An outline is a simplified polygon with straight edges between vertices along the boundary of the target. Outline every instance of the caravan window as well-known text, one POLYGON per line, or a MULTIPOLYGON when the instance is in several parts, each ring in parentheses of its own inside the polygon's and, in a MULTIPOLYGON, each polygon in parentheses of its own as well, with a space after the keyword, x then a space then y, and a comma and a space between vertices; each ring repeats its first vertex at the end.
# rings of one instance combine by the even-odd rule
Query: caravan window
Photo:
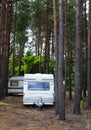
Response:
POLYGON ((45 91, 46 91, 50 90, 50 86, 49 82, 29 82, 28 85, 28 90, 34 90, 32 91, 36 90, 35 91, 37 90, 42 91, 40 90, 45 91))
POLYGON ((18 84, 19 86, 18 81, 13 80, 11 81, 10 82, 10 86, 18 86, 18 84))

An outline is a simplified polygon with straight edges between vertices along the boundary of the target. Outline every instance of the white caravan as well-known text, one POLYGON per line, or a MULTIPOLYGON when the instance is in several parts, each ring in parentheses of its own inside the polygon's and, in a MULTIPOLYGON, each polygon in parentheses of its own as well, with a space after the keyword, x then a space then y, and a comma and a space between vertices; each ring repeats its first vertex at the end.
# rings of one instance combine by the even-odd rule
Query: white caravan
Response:
POLYGON ((23 94, 23 80, 24 76, 14 76, 16 77, 12 77, 9 79, 8 86, 8 94, 19 94, 19 93, 23 94))
POLYGON ((54 103, 54 78, 52 74, 43 74, 37 73, 39 74, 35 73, 37 74, 25 74, 24 77, 24 82, 23 97, 23 104, 26 105, 34 105, 34 104, 38 106, 39 107, 41 107, 43 105, 53 105, 54 103))

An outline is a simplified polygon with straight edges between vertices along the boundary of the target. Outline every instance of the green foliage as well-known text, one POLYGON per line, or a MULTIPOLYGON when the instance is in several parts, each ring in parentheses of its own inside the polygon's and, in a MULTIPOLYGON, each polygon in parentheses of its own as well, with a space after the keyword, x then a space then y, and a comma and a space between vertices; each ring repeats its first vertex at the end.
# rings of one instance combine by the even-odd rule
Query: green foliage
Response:
POLYGON ((31 56, 27 56, 23 58, 24 66, 24 73, 34 73, 39 72, 39 57, 31 56))
POLYGON ((83 100, 80 101, 80 106, 81 108, 85 108, 86 106, 86 102, 83 100))
MULTIPOLYGON (((20 0, 21 1, 17 2, 17 6, 16 19, 16 24, 17 25, 12 25, 12 34, 15 26, 16 26, 16 30, 15 45, 15 53, 20 54, 21 49, 21 47, 23 51, 25 46, 25 45, 28 41, 28 30, 30 22, 29 23, 30 19, 30 2, 27 0, 22 0, 24 1, 20 0)), ((13 15, 13 21, 15 19, 13 15)), ((12 42, 13 44, 13 40, 14 40, 12 37, 12 42)), ((15 24, 14 21, 12 22, 15 24)))
POLYGON ((30 56, 34 54, 33 53, 32 50, 28 50, 26 53, 26 56, 30 56))
MULTIPOLYGON (((46 14, 47 8, 47 1, 45 0, 34 0, 36 1, 31 1, 30 3, 30 7, 31 11, 30 16, 31 17, 30 20, 30 29, 32 30, 32 34, 33 32, 35 36, 37 34, 35 33, 39 30, 41 30, 41 34, 42 38, 45 36, 46 32, 46 19, 47 21, 46 17, 47 18, 46 14)), ((50 22, 49 23, 50 29, 53 29, 53 13, 52 0, 49 1, 51 2, 48 2, 49 6, 49 13, 48 11, 49 18, 48 18, 50 22)))
MULTIPOLYGON (((12 72, 13 66, 12 67, 13 58, 13 54, 11 54, 9 58, 9 70, 8 68, 9 72, 8 77, 11 77, 12 76, 12 72)), ((19 71, 18 62, 18 56, 16 55, 15 54, 14 61, 15 65, 14 63, 15 69, 15 75, 18 75, 18 69, 19 71)))
MULTIPOLYGON (((23 64, 21 67, 21 75, 23 75, 25 73, 44 73, 44 57, 42 56, 43 57, 38 56, 34 56, 29 52, 25 57, 24 56, 22 60, 23 64)), ((51 59, 49 62, 50 73, 54 73, 55 62, 54 59, 51 59)), ((9 77, 13 76, 12 75, 12 54, 9 59, 9 77)), ((16 59, 15 57, 15 64, 16 62, 15 67, 15 75, 19 75, 19 66, 17 65, 18 59, 17 55, 16 57, 15 55, 16 59)))
POLYGON ((53 75, 54 73, 55 63, 54 59, 52 59, 49 61, 49 65, 50 71, 53 75))
MULTIPOLYGON (((26 56, 23 58, 23 62, 24 66, 23 65, 24 73, 39 73, 39 68, 41 65, 41 69, 40 67, 42 73, 43 73, 44 67, 44 58, 43 57, 41 58, 39 57, 41 56, 34 56, 30 55, 32 56, 26 56), (40 59, 41 59, 43 60, 41 61, 40 59)), ((50 68, 50 72, 53 73, 54 73, 54 68, 55 64, 53 59, 51 60, 50 60, 49 64, 50 68)))
POLYGON ((9 75, 7 76, 11 77, 12 75, 12 55, 9 59, 9 75))
POLYGON ((24 31, 27 27, 28 29, 30 16, 29 13, 30 15, 30 6, 28 5, 30 5, 29 1, 24 0, 19 2, 18 1, 18 5, 17 16, 18 14, 17 19, 18 17, 17 22, 17 31, 22 32, 20 31, 24 31))

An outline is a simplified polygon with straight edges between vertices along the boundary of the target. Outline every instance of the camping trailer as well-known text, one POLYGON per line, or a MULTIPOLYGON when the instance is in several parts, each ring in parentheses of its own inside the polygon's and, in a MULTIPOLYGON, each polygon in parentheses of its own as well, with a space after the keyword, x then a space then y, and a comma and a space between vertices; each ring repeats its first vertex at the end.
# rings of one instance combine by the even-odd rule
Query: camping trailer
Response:
POLYGON ((8 85, 8 94, 19 94, 19 93, 23 94, 23 80, 24 76, 13 76, 15 77, 11 77, 9 80, 8 85))
POLYGON ((54 78, 52 74, 43 74, 37 73, 39 74, 25 74, 24 77, 23 96, 23 104, 26 105, 35 105, 39 107, 43 105, 53 105, 54 103, 54 78))

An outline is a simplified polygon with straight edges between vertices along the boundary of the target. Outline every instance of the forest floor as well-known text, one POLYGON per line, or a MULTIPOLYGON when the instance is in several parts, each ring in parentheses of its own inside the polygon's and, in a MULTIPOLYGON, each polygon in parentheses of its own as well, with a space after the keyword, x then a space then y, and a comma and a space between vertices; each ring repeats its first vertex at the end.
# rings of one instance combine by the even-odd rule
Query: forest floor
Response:
POLYGON ((2 101, 0 101, 0 130, 91 130, 91 108, 89 108, 85 107, 81 108, 81 114, 79 115, 73 115, 72 111, 73 107, 73 101, 74 100, 70 101, 67 96, 66 99, 66 117, 65 121, 61 121, 59 120, 57 115, 55 115, 55 107, 53 106, 44 106, 42 110, 40 110, 36 107, 32 106, 28 107, 27 108, 23 106, 22 99, 24 97, 20 96, 8 96, 2 101))

